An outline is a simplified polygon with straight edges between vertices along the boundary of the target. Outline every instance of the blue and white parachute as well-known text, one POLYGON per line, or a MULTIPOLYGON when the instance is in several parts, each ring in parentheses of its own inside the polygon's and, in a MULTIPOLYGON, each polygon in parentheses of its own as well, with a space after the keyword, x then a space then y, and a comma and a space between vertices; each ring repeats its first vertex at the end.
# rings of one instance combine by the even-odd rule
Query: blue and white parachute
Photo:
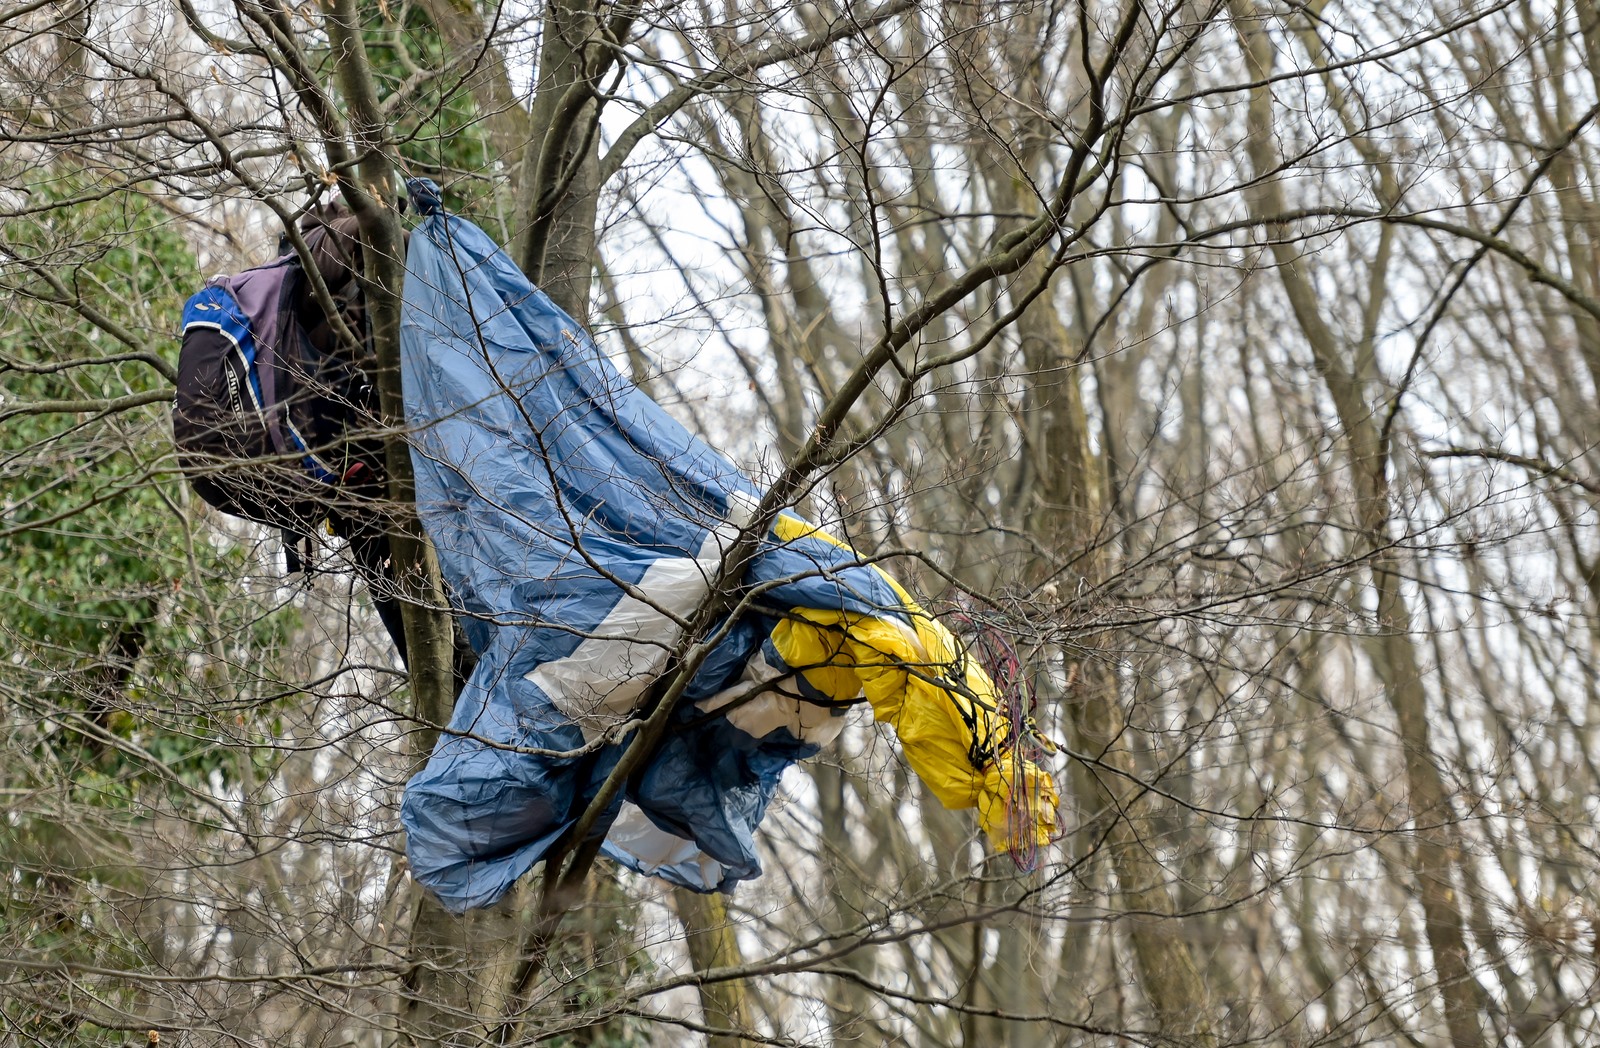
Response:
MULTIPOLYGON (((478 663, 428 764, 407 786, 401 810, 412 874, 455 912, 496 902, 573 825, 616 763, 630 736, 625 724, 666 665, 685 619, 706 600, 721 561, 760 499, 755 488, 732 464, 683 428, 612 366, 585 331, 541 293, 476 225, 434 209, 410 237, 402 319, 403 382, 421 515, 478 663)), ((891 578, 844 546, 788 513, 773 523, 743 582, 763 586, 759 611, 742 616, 696 674, 659 749, 617 802, 602 851, 630 868, 707 892, 760 874, 754 835, 784 769, 838 736, 845 707, 864 696, 899 735, 908 760, 946 806, 975 806, 994 840, 1049 839, 1056 804, 1049 777, 1010 749, 988 679, 891 578)))

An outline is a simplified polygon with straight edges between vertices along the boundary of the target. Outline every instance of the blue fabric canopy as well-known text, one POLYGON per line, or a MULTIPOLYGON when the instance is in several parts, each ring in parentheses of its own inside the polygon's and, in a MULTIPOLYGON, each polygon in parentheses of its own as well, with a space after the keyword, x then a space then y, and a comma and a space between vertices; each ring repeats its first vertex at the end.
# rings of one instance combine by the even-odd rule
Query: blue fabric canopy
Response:
MULTIPOLYGON (((623 725, 665 666, 683 620, 706 599, 723 554, 758 503, 756 488, 726 459, 689 433, 613 367, 584 330, 533 286, 486 234, 466 220, 434 211, 410 236, 402 320, 403 380, 420 512, 478 663, 426 768, 408 784, 401 809, 412 873, 454 912, 494 903, 571 827, 613 767, 630 735, 623 725)), ((783 609, 822 608, 906 620, 902 598, 883 575, 834 542, 791 531, 788 542, 768 538, 744 582, 772 584, 761 600, 769 610, 740 620, 695 677, 664 744, 617 801, 603 852, 630 867, 704 892, 759 874, 754 835, 784 769, 839 733, 842 707, 787 671, 770 638, 783 609)))

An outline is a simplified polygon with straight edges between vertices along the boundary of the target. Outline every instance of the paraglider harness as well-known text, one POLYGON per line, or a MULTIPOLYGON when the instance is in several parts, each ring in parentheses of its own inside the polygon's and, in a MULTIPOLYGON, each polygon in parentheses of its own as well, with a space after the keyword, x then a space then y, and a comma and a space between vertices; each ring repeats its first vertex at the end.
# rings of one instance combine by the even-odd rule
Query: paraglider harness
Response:
POLYGON ((359 279, 363 261, 356 220, 346 208, 336 205, 308 213, 300 225, 303 239, 345 325, 357 340, 344 339, 318 302, 303 263, 283 239, 276 260, 235 274, 215 276, 185 303, 173 422, 179 465, 199 497, 220 511, 281 530, 290 574, 307 570, 312 537, 325 528, 347 541, 349 551, 403 660, 405 649, 381 508, 386 486, 374 375, 376 363, 359 279))

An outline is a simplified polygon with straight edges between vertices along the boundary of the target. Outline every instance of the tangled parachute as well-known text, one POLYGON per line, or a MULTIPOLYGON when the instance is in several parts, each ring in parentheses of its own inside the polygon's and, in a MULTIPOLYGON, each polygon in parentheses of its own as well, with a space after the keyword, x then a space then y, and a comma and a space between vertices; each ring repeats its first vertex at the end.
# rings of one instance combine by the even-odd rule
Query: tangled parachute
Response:
MULTIPOLYGON (((455 912, 494 903, 572 827, 624 752, 638 706, 667 665, 687 618, 707 599, 723 560, 760 501, 757 490, 730 462, 684 429, 612 366, 585 331, 529 282, 487 235, 469 222, 440 212, 435 200, 409 242, 401 355, 420 513, 479 661, 427 766, 409 782, 401 809, 412 873, 455 912)), ((839 735, 844 709, 864 696, 878 720, 892 727, 913 770, 947 808, 973 807, 996 845, 1030 851, 1053 836, 1057 801, 1052 780, 1025 755, 1007 718, 998 715, 995 686, 952 635, 881 569, 793 514, 782 513, 767 529, 742 582, 759 596, 702 663, 673 713, 672 729, 602 822, 605 854, 636 870, 702 891, 724 889, 760 873, 754 836, 784 770, 839 735)))

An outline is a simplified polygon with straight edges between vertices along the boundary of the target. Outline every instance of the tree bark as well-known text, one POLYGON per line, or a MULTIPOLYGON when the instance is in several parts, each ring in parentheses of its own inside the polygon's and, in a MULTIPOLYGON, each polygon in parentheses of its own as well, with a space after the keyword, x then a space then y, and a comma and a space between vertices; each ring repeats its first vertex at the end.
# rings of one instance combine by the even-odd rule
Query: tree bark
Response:
MULTIPOLYGON (((687 948, 694 970, 703 973, 720 967, 736 967, 744 962, 734 926, 730 920, 724 896, 719 894, 701 894, 676 886, 672 894, 676 910, 685 931, 687 948)), ((697 986, 705 1025, 725 1031, 708 1035, 707 1048, 737 1048, 746 1040, 736 1032, 751 1029, 751 1015, 744 982, 740 979, 718 982, 702 982, 697 986)))

